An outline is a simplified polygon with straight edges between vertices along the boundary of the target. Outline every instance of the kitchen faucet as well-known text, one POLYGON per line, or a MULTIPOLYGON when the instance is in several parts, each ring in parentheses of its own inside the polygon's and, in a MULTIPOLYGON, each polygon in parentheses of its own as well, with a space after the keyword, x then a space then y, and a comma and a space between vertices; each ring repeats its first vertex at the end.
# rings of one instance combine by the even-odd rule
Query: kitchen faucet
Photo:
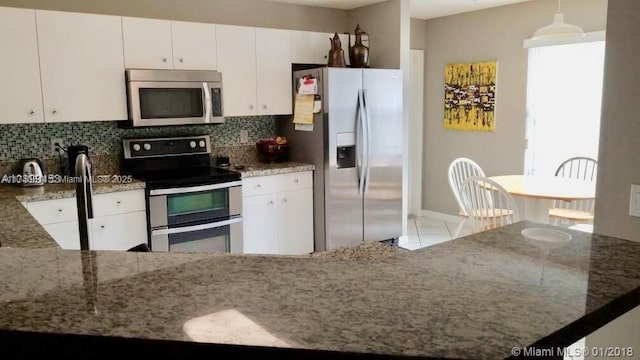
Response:
POLYGON ((93 219, 92 198, 91 164, 86 153, 81 153, 76 156, 75 170, 76 194, 79 229, 80 241, 80 250, 89 250, 89 234, 88 219, 93 219))

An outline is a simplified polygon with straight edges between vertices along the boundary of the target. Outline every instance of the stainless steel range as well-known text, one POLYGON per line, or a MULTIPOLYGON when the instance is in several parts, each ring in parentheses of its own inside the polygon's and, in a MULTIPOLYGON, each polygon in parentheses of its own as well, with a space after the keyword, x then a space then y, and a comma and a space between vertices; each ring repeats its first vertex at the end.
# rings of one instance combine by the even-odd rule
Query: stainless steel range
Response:
POLYGON ((241 253, 243 249, 242 234, 242 196, 240 174, 232 171, 210 167, 211 142, 209 136, 191 136, 185 137, 134 139, 123 139, 124 156, 122 172, 146 182, 147 210, 149 229, 149 244, 152 251, 191 252, 224 252, 241 253))

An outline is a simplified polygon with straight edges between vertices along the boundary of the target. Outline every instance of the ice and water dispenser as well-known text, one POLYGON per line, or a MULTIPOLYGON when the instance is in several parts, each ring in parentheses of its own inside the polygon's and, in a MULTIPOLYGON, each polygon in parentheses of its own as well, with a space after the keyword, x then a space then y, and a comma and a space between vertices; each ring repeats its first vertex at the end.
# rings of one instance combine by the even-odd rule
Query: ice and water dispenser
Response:
POLYGON ((338 133, 336 138, 337 150, 337 157, 336 161, 338 169, 348 168, 352 168, 356 167, 356 140, 355 133, 338 133))

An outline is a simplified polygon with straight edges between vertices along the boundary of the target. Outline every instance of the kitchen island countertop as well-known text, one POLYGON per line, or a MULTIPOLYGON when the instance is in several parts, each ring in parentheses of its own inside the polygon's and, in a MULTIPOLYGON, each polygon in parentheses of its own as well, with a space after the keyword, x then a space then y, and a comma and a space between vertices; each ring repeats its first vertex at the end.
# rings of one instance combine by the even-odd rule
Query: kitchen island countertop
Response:
POLYGON ((512 348, 534 345, 540 347, 567 346, 640 304, 640 243, 568 230, 574 239, 552 249, 524 238, 520 232, 525 228, 548 226, 527 222, 518 223, 425 248, 380 259, 357 260, 236 255, 64 251, 60 249, 0 249, 0 300, 3 311, 0 321, 0 336, 6 336, 8 346, 32 340, 30 336, 58 337, 55 344, 77 338, 97 349, 102 339, 122 339, 130 343, 147 342, 148 349, 163 349, 167 342, 178 348, 204 342, 194 349, 225 352, 262 351, 284 358, 297 351, 305 355, 357 354, 472 359, 509 357, 512 348), (253 345, 247 348, 228 344, 253 345), (242 325, 239 333, 234 325, 242 325))

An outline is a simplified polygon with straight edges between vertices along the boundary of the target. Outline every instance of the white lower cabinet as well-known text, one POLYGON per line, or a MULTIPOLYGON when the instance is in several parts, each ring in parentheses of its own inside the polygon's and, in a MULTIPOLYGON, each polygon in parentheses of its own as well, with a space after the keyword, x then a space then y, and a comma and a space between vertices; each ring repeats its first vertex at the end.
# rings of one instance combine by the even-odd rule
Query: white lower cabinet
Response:
MULTIPOLYGON (((89 220, 90 236, 90 250, 126 250, 143 243, 147 243, 147 223, 144 196, 144 190, 127 191, 93 195, 94 218, 89 220)), ((58 244, 63 249, 75 250, 80 249, 76 202, 75 198, 27 202, 26 206, 28 210, 58 244)))
POLYGON ((276 194, 251 196, 243 198, 243 252, 251 254, 278 254, 278 221, 276 209, 276 194))
POLYGON ((302 190, 288 191, 278 194, 277 210, 278 216, 278 241, 280 254, 307 254, 313 252, 314 248, 313 233, 313 193, 312 189, 304 189, 302 190))
POLYGON ((313 228, 313 196, 312 171, 301 172, 243 179, 243 240, 245 253, 264 254, 299 255, 311 253, 314 249, 313 228), (244 192, 244 188, 252 190, 244 192))
POLYGON ((131 213, 94 218, 92 221, 91 242, 90 248, 93 250, 126 250, 147 242, 146 212, 136 212, 131 213))
POLYGON ((80 248, 79 228, 78 221, 72 221, 68 222, 65 222, 43 225, 44 228, 49 234, 58 244, 62 249, 75 250, 79 250, 80 248))

